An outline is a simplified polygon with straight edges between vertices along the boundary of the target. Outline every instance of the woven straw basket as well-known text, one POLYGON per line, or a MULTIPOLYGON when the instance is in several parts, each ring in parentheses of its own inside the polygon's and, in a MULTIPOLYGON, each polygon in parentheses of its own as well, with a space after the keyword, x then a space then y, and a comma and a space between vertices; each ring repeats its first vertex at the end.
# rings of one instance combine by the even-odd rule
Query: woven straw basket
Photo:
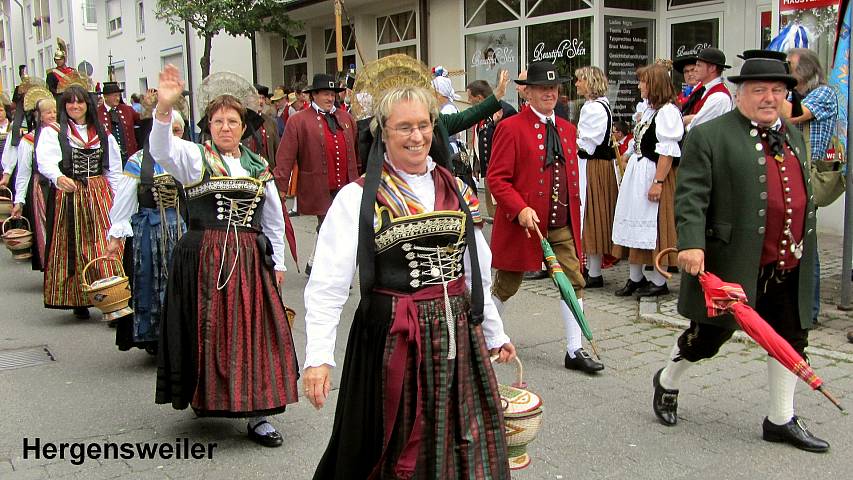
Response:
POLYGON ((0 220, 4 221, 10 217, 13 206, 13 195, 10 189, 4 186, 5 187, 0 187, 0 220))
MULTIPOLYGON (((520 359, 516 358, 517 381, 511 385, 499 384, 499 392, 504 413, 506 439, 507 443, 510 468, 516 470, 524 468, 530 464, 531 460, 526 448, 536 437, 541 426, 543 415, 543 402, 538 395, 526 389, 527 385, 523 380, 523 366, 520 359)), ((493 361, 498 357, 492 357, 493 361)))
POLYGON ((24 217, 20 217, 26 224, 26 228, 18 228, 6 229, 12 220, 18 220, 10 217, 3 221, 0 231, 3 240, 7 248, 11 252, 14 259, 20 261, 24 261, 29 260, 32 256, 33 234, 30 228, 29 220, 24 217))
POLYGON ((104 321, 111 321, 133 313, 133 309, 128 306, 131 294, 128 277, 124 273, 121 262, 110 257, 102 256, 94 259, 85 266, 83 272, 83 278, 84 282, 88 281, 87 274, 89 268, 98 261, 113 261, 117 263, 120 275, 97 280, 91 284, 82 283, 83 292, 88 295, 91 303, 102 312, 104 321))

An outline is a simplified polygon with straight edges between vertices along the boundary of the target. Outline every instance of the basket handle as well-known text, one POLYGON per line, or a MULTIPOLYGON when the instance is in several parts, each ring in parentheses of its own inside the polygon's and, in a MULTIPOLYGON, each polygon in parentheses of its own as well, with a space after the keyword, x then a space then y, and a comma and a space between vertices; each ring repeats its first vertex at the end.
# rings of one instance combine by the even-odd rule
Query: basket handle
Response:
POLYGON ((0 190, 4 190, 9 193, 9 199, 12 200, 14 195, 13 196, 13 192, 6 186, 0 186, 0 190))
MULTIPOLYGON (((527 388, 527 385, 523 378, 524 368, 520 359, 517 355, 515 358, 516 370, 516 382, 512 384, 513 387, 520 388, 527 388)), ((494 364, 499 357, 498 355, 494 355, 490 357, 491 362, 494 364)))
MULTIPOLYGON (((109 260, 117 262, 119 269, 120 274, 123 276, 124 274, 123 267, 121 263, 117 259, 106 256, 99 256, 87 263, 83 270, 82 275, 83 281, 86 282, 87 280, 87 273, 89 268, 96 262, 100 260, 109 260)), ((84 286, 88 288, 90 286, 84 282, 84 286)))
POLYGON ((2 227, 0 227, 0 235, 4 235, 6 233, 7 223, 8 222, 12 220, 21 220, 25 221, 27 228, 27 230, 31 230, 31 225, 29 221, 26 217, 22 216, 16 218, 11 216, 2 222, 2 227))

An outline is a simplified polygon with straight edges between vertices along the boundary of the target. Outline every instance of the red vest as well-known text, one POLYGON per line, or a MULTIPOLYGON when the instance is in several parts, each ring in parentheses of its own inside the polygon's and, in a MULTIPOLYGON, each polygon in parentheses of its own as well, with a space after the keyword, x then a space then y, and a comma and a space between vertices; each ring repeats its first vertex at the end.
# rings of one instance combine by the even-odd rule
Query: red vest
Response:
MULTIPOLYGON (((783 162, 777 161, 772 155, 766 154, 766 165, 767 205, 765 231, 760 264, 765 265, 776 263, 779 269, 789 269, 798 265, 799 261, 793 254, 791 250, 792 239, 784 233, 786 221, 791 220, 790 230, 795 245, 802 241, 807 208, 807 193, 800 163, 786 143, 783 162)), ((762 141, 765 151, 769 151, 766 142, 762 141)))
POLYGON ((704 104, 707 99, 711 94, 720 92, 724 93, 731 98, 731 95, 729 91, 722 82, 707 90, 704 95, 693 107, 693 108, 689 114, 694 115, 700 111, 704 104))
POLYGON ((328 170, 328 184, 330 192, 339 190, 349 182, 347 166, 347 146, 343 128, 338 127, 335 134, 332 133, 324 118, 323 121, 325 140, 325 148, 328 170))

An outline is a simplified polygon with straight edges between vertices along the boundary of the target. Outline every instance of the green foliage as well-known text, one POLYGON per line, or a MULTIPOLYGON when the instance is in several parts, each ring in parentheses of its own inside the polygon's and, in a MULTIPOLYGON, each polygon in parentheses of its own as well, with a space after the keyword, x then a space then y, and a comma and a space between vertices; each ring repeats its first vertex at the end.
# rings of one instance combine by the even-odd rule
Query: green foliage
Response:
POLYGON ((256 32, 276 33, 288 39, 291 37, 290 32, 299 27, 299 23, 291 20, 287 14, 286 2, 271 0, 158 0, 156 14, 158 19, 166 21, 173 33, 184 31, 184 22, 186 21, 203 36, 214 36, 222 31, 235 36, 244 35, 248 36, 256 32))

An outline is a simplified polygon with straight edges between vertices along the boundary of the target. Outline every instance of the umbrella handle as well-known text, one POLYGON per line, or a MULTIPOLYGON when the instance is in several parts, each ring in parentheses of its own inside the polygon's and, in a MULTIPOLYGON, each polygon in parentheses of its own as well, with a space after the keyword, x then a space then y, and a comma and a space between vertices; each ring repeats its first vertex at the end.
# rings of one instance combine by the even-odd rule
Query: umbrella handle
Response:
MULTIPOLYGON (((661 274, 665 279, 669 280, 672 276, 672 274, 662 267, 660 263, 663 256, 678 251, 676 247, 670 247, 663 250, 658 253, 654 260, 654 266, 657 272, 661 274)), ((701 276, 706 272, 700 271, 697 276, 701 276)))
POLYGON ((544 240, 544 238, 537 224, 534 221, 534 228, 538 237, 540 241, 544 240))

